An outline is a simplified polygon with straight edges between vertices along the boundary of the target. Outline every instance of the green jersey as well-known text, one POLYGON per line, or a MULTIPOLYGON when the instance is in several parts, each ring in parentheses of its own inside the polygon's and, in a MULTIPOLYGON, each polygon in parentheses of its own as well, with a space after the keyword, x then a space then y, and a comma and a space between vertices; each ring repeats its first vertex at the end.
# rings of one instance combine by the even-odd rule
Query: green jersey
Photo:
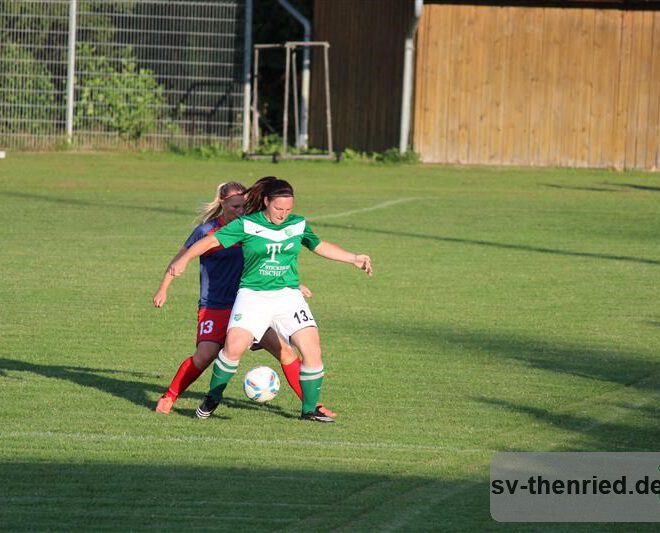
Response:
POLYGON ((284 288, 298 288, 299 282, 297 267, 297 258, 303 245, 313 251, 321 241, 311 230, 303 217, 291 213, 281 225, 276 225, 267 220, 265 214, 261 211, 237 219, 219 229, 214 235, 223 247, 227 248, 242 242, 244 261, 243 271, 241 277, 240 287, 256 290, 278 290, 284 288))

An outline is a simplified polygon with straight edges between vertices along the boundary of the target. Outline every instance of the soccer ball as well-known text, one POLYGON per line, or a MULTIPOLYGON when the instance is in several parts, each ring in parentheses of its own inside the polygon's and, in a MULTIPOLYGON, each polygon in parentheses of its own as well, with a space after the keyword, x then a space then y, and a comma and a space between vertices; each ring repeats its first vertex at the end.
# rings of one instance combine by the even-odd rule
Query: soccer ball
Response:
POLYGON ((272 369, 266 366, 261 366, 250 369, 245 376, 243 384, 245 394, 249 399, 259 403, 265 403, 275 398, 279 392, 280 384, 280 380, 278 374, 272 369))

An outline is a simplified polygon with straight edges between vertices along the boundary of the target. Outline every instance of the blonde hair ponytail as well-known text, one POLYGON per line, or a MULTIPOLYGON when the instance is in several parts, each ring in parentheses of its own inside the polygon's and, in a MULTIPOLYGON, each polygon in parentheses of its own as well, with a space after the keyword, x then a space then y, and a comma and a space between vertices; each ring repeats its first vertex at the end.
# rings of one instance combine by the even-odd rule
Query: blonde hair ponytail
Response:
POLYGON ((217 193, 215 197, 211 202, 203 203, 200 207, 197 222, 202 224, 219 217, 222 215, 222 202, 233 193, 243 194, 246 190, 246 187, 240 183, 236 182, 227 182, 225 183, 221 183, 217 188, 217 193))

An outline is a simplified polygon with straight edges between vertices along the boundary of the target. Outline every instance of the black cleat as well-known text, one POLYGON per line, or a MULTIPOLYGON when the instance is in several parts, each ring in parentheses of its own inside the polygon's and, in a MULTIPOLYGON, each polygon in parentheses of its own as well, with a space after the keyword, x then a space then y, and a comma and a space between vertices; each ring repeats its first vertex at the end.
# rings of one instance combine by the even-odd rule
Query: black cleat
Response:
POLYGON ((325 423, 334 423, 335 421, 334 419, 324 414, 320 411, 318 406, 314 412, 306 413, 302 413, 300 419, 325 423))
POLYGON ((220 404, 220 401, 216 400, 210 395, 206 395, 200 406, 196 409, 195 413, 198 419, 206 419, 210 417, 210 416, 220 404))

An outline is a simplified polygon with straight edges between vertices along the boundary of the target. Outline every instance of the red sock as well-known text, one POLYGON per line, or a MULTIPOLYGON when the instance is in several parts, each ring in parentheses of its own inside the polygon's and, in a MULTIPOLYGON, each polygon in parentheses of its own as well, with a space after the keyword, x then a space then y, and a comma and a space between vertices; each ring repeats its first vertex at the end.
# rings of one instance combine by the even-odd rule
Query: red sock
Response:
POLYGON ((166 395, 176 400, 181 393, 183 392, 202 374, 203 370, 198 369, 193 362, 193 358, 189 357, 182 363, 174 377, 166 393, 166 395))
POLYGON ((301 363, 299 359, 297 359, 291 363, 286 365, 282 364, 281 366, 287 381, 298 397, 302 400, 302 390, 300 384, 300 371, 301 363))

